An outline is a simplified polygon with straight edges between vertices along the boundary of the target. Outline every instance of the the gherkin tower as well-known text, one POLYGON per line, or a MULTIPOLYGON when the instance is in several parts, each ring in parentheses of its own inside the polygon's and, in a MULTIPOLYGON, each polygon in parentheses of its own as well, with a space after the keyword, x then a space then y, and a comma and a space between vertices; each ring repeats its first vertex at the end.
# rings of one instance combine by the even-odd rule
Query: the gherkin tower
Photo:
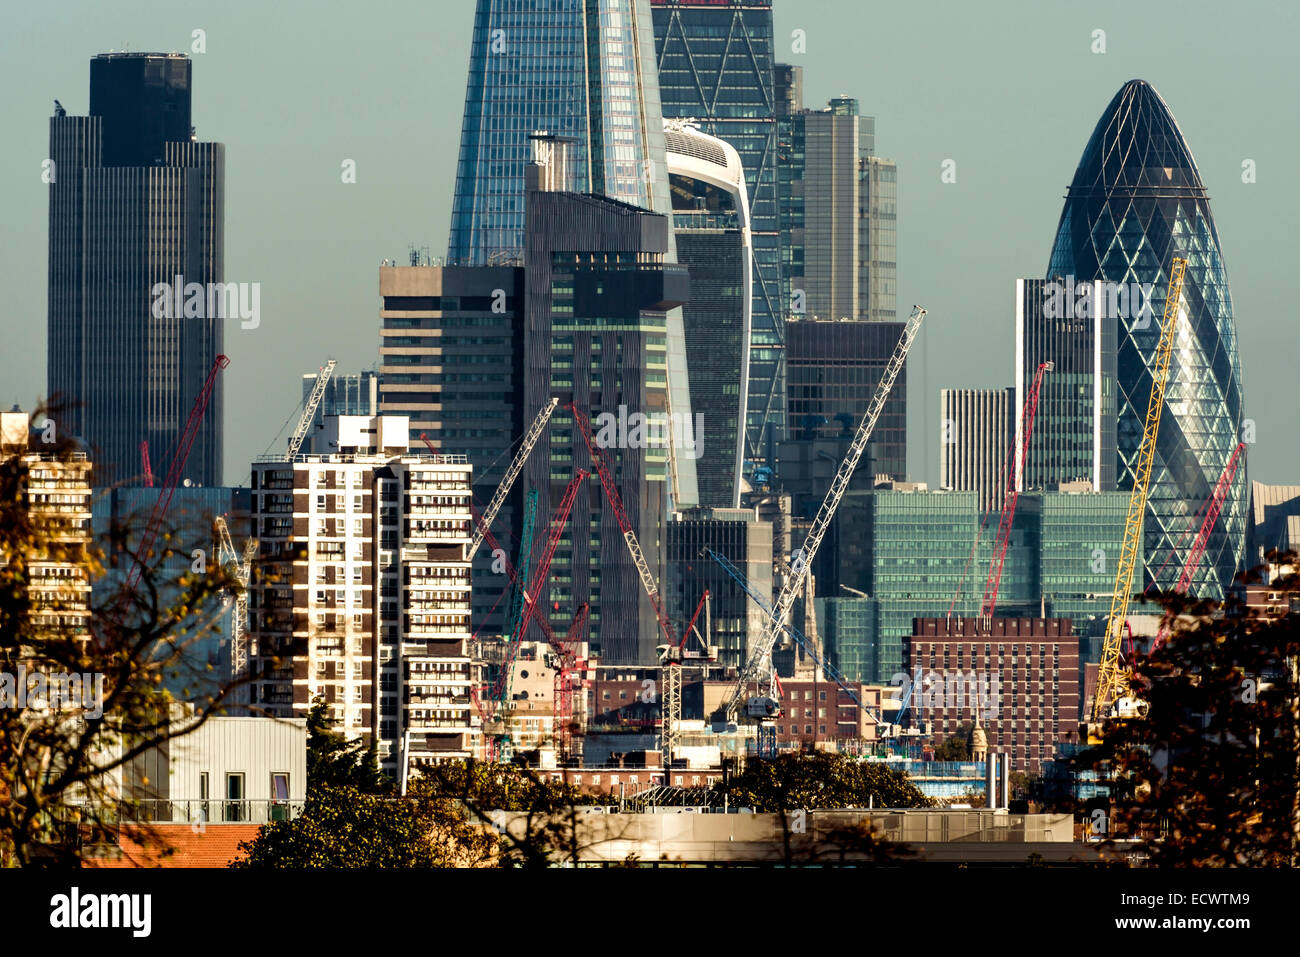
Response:
MULTIPOLYGON (((1130 490, 1151 387, 1151 376, 1172 257, 1181 256, 1189 260, 1183 290, 1183 308, 1173 348, 1165 406, 1159 430, 1144 528, 1146 581, 1167 590, 1176 584, 1202 522, 1205 507, 1242 433, 1244 402, 1230 290, 1209 199, 1194 159, 1167 104, 1147 81, 1131 80, 1113 97, 1092 133, 1067 194, 1049 264, 1048 276, 1122 283, 1152 283, 1151 316, 1113 316, 1118 323, 1118 481, 1120 489, 1130 490)), ((1192 583, 1192 594, 1219 599, 1242 563, 1247 515, 1247 479, 1244 464, 1239 468, 1192 583)))

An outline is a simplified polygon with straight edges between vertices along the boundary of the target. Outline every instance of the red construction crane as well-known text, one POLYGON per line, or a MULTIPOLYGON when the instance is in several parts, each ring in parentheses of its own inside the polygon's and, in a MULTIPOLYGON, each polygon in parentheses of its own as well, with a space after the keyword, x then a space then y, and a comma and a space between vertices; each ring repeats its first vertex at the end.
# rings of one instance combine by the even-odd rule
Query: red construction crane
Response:
MULTIPOLYGON (((991 620, 994 614, 1018 497, 1021 480, 1030 445, 1030 439, 1044 373, 1055 369, 1052 361, 1039 364, 1022 410, 1018 454, 1013 452, 1014 457, 1007 471, 1007 488, 1002 507, 998 530, 981 607, 981 620, 991 620)), ((1017 442, 1013 438, 1013 449, 1017 442)))
POLYGON ((142 462, 143 474, 147 487, 154 488, 154 476, 151 468, 151 464, 149 454, 149 448, 147 440, 142 440, 139 446, 142 462))
POLYGON ((126 578, 124 597, 133 592, 155 541, 188 458, 216 383, 217 373, 230 365, 230 359, 223 354, 217 356, 195 401, 186 424, 178 440, 176 449, 160 492, 142 536, 136 560, 126 578))
POLYGON ((647 595, 655 613, 666 642, 671 647, 679 647, 681 643, 678 638, 663 605, 658 586, 649 568, 634 530, 623 504, 604 451, 594 442, 588 418, 571 402, 566 408, 571 412, 580 429, 606 495, 620 528, 647 595))
MULTIPOLYGON (((1212 493, 1207 505, 1205 516, 1174 590, 1179 595, 1189 592, 1192 580, 1204 557, 1211 534, 1220 514, 1238 468, 1240 456, 1247 445, 1243 442, 1236 446, 1212 493)), ((1167 634, 1168 628, 1162 624, 1151 647, 1152 652, 1162 643, 1167 634)))
POLYGON ((560 755, 569 756, 572 746, 573 696, 584 687, 581 675, 582 660, 576 655, 581 635, 588 621, 589 602, 584 601, 579 607, 562 645, 551 641, 555 650, 556 662, 553 697, 554 718, 553 723, 556 752, 560 755))
POLYGON ((558 508, 552 518, 550 530, 542 553, 524 592, 524 610, 508 644, 504 663, 489 698, 494 698, 500 695, 520 645, 536 612, 537 604, 548 577, 551 562, 567 522, 579 489, 590 473, 580 467, 573 477, 558 508))

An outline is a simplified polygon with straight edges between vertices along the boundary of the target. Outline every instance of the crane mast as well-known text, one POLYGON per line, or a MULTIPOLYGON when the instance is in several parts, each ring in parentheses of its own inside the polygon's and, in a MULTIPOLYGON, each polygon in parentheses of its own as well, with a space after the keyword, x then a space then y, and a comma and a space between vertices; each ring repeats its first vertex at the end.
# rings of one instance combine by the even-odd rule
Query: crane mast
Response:
POLYGON ((588 418, 571 402, 566 408, 572 413, 581 432, 609 503, 612 508, 645 591, 650 601, 667 644, 673 648, 680 644, 670 620, 665 610, 658 585, 649 567, 623 503, 604 452, 593 439, 588 418))
POLYGON ((1135 471, 1134 484, 1128 507, 1122 544, 1099 668, 1098 681, 1091 714, 1092 723, 1099 723, 1113 705, 1129 691, 1129 682, 1120 664, 1121 643, 1142 543, 1142 532, 1157 437, 1166 391, 1174 334, 1178 319, 1187 260, 1176 256, 1172 261, 1163 317, 1152 376, 1152 386, 1135 471))
POLYGON ((1206 515, 1191 549, 1189 553, 1189 557, 1174 591, 1180 594, 1186 594, 1190 587, 1192 579, 1203 558, 1208 545, 1208 541, 1219 516, 1238 469, 1239 457, 1246 447, 1245 443, 1238 443, 1213 491, 1206 515))
POLYGON ((1008 471, 1007 488, 1001 512, 997 536, 981 606, 981 621, 990 622, 994 613, 1015 513, 1022 476, 1028 455, 1033 425, 1044 373, 1055 369, 1052 361, 1039 364, 1024 404, 1021 418, 1023 434, 1014 455, 1013 467, 1008 471))
POLYGON ((230 365, 230 359, 222 353, 216 357, 192 408, 186 424, 180 436, 167 473, 151 514, 142 536, 136 561, 127 575, 123 595, 124 600, 128 599, 138 582, 182 474, 215 386, 218 373, 230 365))
POLYGON ((539 410, 525 435, 520 448, 490 501, 483 513, 481 525, 476 529, 471 539, 468 554, 472 556, 483 542, 483 528, 490 528, 542 432, 549 421, 558 403, 558 399, 553 397, 539 410))
POLYGON ((326 365, 320 369, 312 390, 305 404, 303 414, 288 443, 285 461, 292 462, 299 453, 302 444, 314 420, 316 412, 322 401, 329 381, 337 364, 333 358, 327 360, 326 365))
MULTIPOLYGON (((251 575, 251 564, 258 548, 257 538, 246 541, 242 556, 235 551, 225 516, 216 516, 214 523, 218 538, 220 560, 222 564, 232 566, 241 588, 236 596, 231 628, 231 653, 232 679, 236 683, 248 677, 248 646, 247 633, 248 611, 248 588, 251 575)), ((238 693, 242 700, 244 693, 241 688, 238 693)))
POLYGON ((723 709, 728 720, 734 720, 749 683, 759 678, 765 671, 775 678, 771 663, 771 653, 784 627, 795 600, 801 591, 809 569, 864 451, 926 314, 926 309, 914 305, 895 349, 884 370, 874 395, 845 457, 832 481, 827 494, 805 539, 804 545, 785 580, 771 615, 760 638, 752 648, 723 709))

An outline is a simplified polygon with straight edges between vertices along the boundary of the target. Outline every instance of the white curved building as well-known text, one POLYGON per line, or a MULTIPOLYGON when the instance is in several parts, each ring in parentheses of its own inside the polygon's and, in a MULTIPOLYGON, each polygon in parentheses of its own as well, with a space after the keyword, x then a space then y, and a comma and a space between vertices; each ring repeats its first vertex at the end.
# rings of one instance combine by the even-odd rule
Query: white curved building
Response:
POLYGON ((680 453, 695 458, 700 506, 739 507, 749 378, 752 288, 752 259, 749 204, 743 169, 736 148, 682 120, 668 120, 663 124, 678 262, 688 267, 691 275, 690 301, 683 307, 689 387, 695 416, 689 435, 675 437, 680 453))

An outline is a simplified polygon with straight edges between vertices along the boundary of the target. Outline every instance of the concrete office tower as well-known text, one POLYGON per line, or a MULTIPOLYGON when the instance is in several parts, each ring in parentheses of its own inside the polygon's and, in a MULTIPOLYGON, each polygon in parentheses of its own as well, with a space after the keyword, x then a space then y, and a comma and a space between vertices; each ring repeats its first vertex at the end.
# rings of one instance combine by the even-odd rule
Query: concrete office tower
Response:
MULTIPOLYGON (((788 428, 792 441, 806 441, 829 438, 852 438, 872 400, 884 370, 901 336, 903 325, 895 322, 829 321, 808 318, 787 323, 788 428)), ((905 365, 886 401, 868 448, 871 471, 900 481, 906 478, 906 393, 907 370, 905 365)))
MULTIPOLYGON (((718 646, 718 665, 739 668, 747 659, 750 637, 759 635, 767 618, 762 609, 705 549, 712 549, 733 563, 757 593, 771 599, 773 591, 772 524, 759 518, 756 509, 723 509, 701 508, 678 513, 667 527, 669 578, 665 596, 670 617, 682 630, 694 614, 705 588, 710 592, 708 643, 718 646)), ((693 637, 685 639, 688 649, 700 651, 700 640, 693 637)), ((705 631, 705 616, 701 614, 697 627, 702 635, 705 631)))
MULTIPOLYGON (((553 395, 561 401, 548 430, 527 463, 525 488, 539 488, 538 528, 544 530, 577 467, 592 469, 585 443, 566 405, 571 401, 590 418, 595 440, 605 447, 625 507, 653 575, 662 582, 664 570, 663 533, 672 497, 672 438, 684 432, 663 428, 665 415, 680 416, 676 404, 669 405, 667 339, 668 313, 688 301, 688 270, 667 261, 670 237, 669 217, 604 197, 537 187, 548 181, 544 168, 564 144, 538 139, 539 161, 532 169, 527 201, 526 307, 524 405, 535 410, 553 395)), ((561 547, 554 556, 547 593, 539 598, 555 632, 564 634, 583 598, 590 600, 589 636, 607 664, 654 665, 660 639, 658 625, 614 514, 593 474, 578 494, 561 547)))
MULTIPOLYGON (((1131 80, 1114 95, 1092 133, 1068 191, 1047 270, 1047 278, 1071 277, 1075 283, 1150 284, 1152 315, 1113 316, 1117 331, 1117 487, 1131 490, 1143 431, 1172 257, 1189 259, 1144 522, 1145 581, 1170 590, 1181 575, 1197 532, 1194 516, 1209 498, 1242 435, 1245 411, 1231 296, 1219 238, 1202 178, 1177 122, 1159 94, 1144 80, 1131 80)), ((1220 598, 1243 561, 1247 518, 1247 471, 1240 467, 1190 589, 1196 596, 1220 598)))
POLYGON ((1014 389, 940 389, 940 488, 945 490, 976 491, 980 510, 1001 510, 1007 486, 1008 455, 1017 432, 1016 394, 1014 389))
MULTIPOLYGON (((523 269, 518 267, 388 266, 380 268, 381 323, 380 362, 380 413, 408 417, 412 450, 429 451, 420 436, 426 434, 438 452, 465 455, 474 471, 474 496, 481 509, 490 500, 513 458, 515 445, 538 410, 523 407, 523 269)), ((510 583, 486 543, 474 554, 473 623, 487 635, 502 633, 508 603, 499 599, 510 583)), ((519 481, 499 513, 492 532, 515 564, 521 535, 523 482, 519 481)))
POLYGON ((382 764, 390 774, 400 774, 403 739, 408 740, 411 764, 474 755, 479 728, 470 702, 470 567, 464 553, 470 539, 470 466, 464 455, 433 455, 409 449, 409 422, 402 416, 330 417, 315 447, 292 460, 254 462, 251 481, 252 509, 261 545, 250 603, 250 659, 253 707, 275 716, 304 717, 317 696, 327 700, 336 729, 351 737, 377 741, 382 764))
POLYGON ((680 121, 666 120, 665 129, 667 164, 673 204, 673 223, 679 262, 691 271, 691 301, 682 308, 692 404, 702 429, 690 438, 699 443, 696 469, 701 505, 731 508, 739 507, 744 457, 744 432, 750 360, 752 262, 750 251, 750 217, 744 173, 735 147, 680 121))
MULTIPOLYGON (((521 262, 525 244, 525 167, 532 164, 539 146, 535 133, 565 144, 564 170, 556 174, 568 189, 600 195, 666 215, 671 212, 653 31, 648 0, 557 0, 541 5, 534 0, 477 0, 447 262, 454 265, 507 265, 521 262)), ((671 310, 666 323, 667 384, 673 413, 688 417, 691 407, 681 311, 671 310)), ((669 449, 674 473, 674 506, 688 507, 699 503, 693 459, 669 449)), ((663 261, 676 262, 671 232, 663 261)))
POLYGON ((22 643, 45 638, 88 637, 90 588, 88 547, 91 543, 91 464, 83 452, 56 452, 42 442, 45 424, 38 421, 35 433, 28 412, 16 411, 0 413, 0 466, 11 469, 15 464, 26 473, 23 503, 35 531, 46 541, 44 545, 23 555, 24 578, 20 586, 30 604, 29 635, 6 636, 22 643))
POLYGON ((694 120, 704 132, 724 140, 736 149, 745 173, 751 215, 753 275, 749 389, 747 398, 746 457, 754 465, 770 464, 778 444, 785 436, 784 409, 784 321, 789 301, 781 293, 781 252, 777 194, 776 108, 773 80, 773 29, 771 0, 651 0, 658 77, 664 116, 694 120))
POLYGON ((1055 368, 1043 376, 1028 454, 1023 467, 1022 488, 1053 488, 1064 482, 1087 482, 1095 492, 1115 489, 1116 440, 1116 317, 1107 317, 1105 284, 1098 282, 1076 284, 1060 277, 1049 280, 1016 279, 1015 306, 1016 367, 1015 408, 1017 434, 1022 428, 1022 416, 1028 390, 1041 363, 1052 362, 1055 368))
MULTIPOLYGON (((191 60, 179 54, 113 53, 92 58, 89 116, 71 116, 59 105, 50 123, 48 391, 80 406, 64 409, 60 428, 80 436, 95 454, 98 485, 135 481, 143 476, 138 443, 147 439, 155 470, 165 473, 197 395, 223 345, 223 315, 235 315, 223 290, 214 295, 211 284, 223 281, 224 145, 195 142, 191 120, 191 60), (175 288, 179 276, 181 285, 202 284, 199 296, 175 288)), ((220 485, 222 477, 223 383, 219 376, 182 476, 195 484, 220 485)))

